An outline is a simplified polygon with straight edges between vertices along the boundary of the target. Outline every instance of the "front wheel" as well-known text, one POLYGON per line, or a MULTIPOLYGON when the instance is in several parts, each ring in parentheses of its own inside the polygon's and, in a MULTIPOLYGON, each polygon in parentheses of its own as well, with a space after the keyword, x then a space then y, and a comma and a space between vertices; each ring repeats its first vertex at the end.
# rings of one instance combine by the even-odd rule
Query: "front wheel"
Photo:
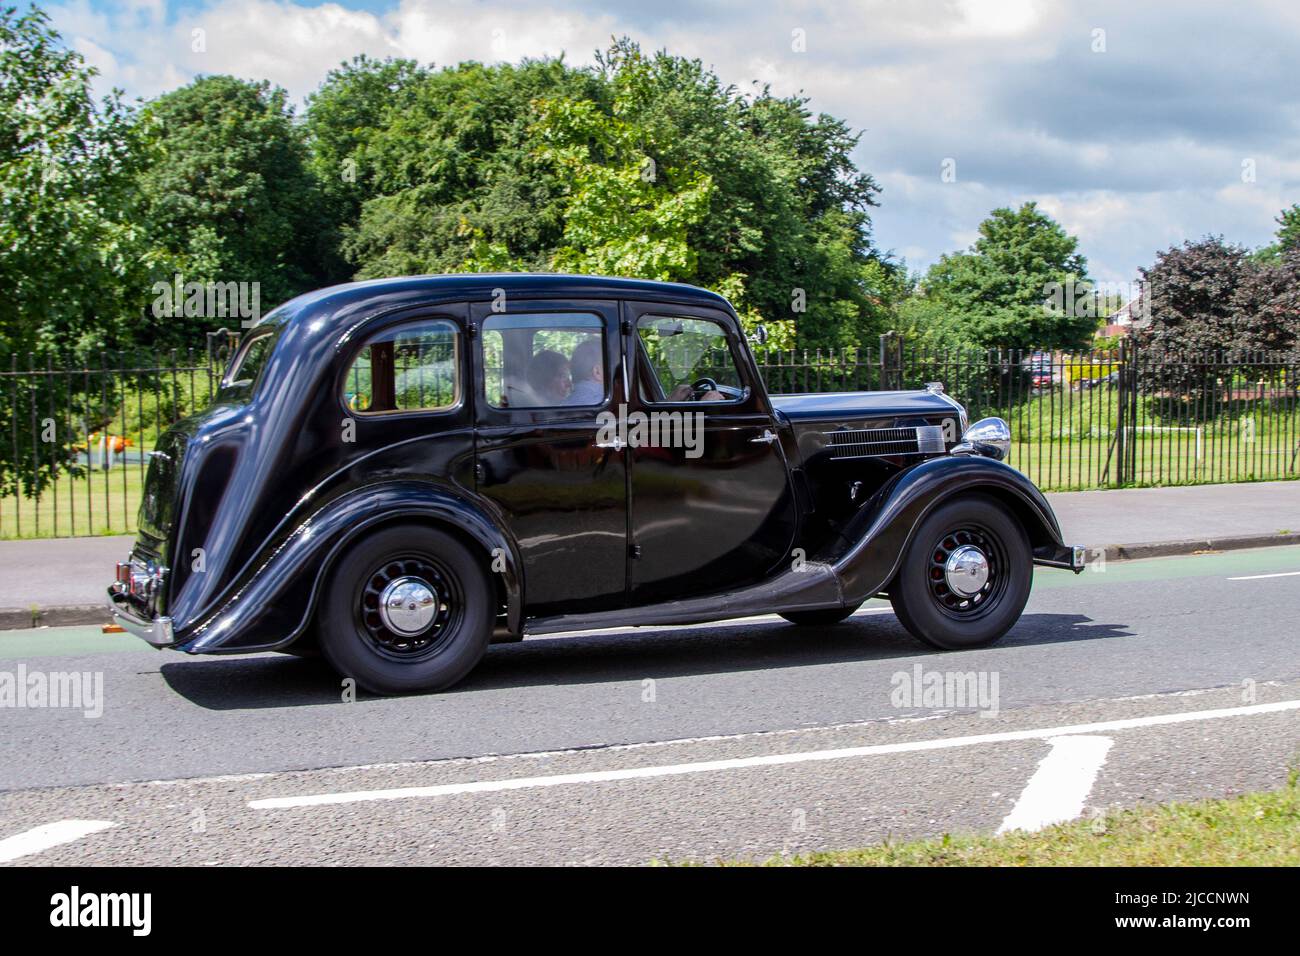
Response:
POLYGON ((343 556, 330 577, 330 586, 320 608, 320 644, 323 655, 344 678, 352 678, 365 690, 384 695, 443 690, 461 680, 482 658, 490 641, 494 622, 490 582, 482 562, 466 546, 447 533, 420 525, 401 525, 381 529, 361 539, 343 556))
POLYGON ((968 495, 939 506, 918 527, 905 550, 898 573, 889 588, 890 600, 900 621, 918 640, 940 649, 955 650, 982 647, 996 642, 1017 622, 1029 596, 1032 579, 1032 554, 1025 528, 998 500, 982 495, 968 495))

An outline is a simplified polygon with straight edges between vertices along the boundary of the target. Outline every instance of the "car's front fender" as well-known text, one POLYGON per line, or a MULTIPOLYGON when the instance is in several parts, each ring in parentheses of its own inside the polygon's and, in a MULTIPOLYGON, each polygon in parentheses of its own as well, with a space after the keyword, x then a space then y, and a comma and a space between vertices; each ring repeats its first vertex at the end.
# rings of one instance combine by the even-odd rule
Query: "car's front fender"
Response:
POLYGON ((330 501, 309 516, 259 562, 257 566, 216 611, 177 636, 179 649, 192 653, 242 653, 285 648, 307 630, 319 592, 336 558, 358 537, 379 525, 400 521, 435 524, 458 532, 480 547, 491 574, 500 574, 509 630, 519 634, 522 622, 523 604, 521 567, 517 547, 481 503, 451 488, 421 481, 395 481, 362 486, 330 501))
POLYGON ((1058 521, 1047 499, 1023 473, 991 458, 954 456, 930 459, 902 472, 881 488, 844 529, 839 551, 829 556, 841 582, 846 606, 869 598, 883 590, 897 572, 904 551, 919 524, 935 507, 961 494, 980 493, 996 498, 1012 511, 1025 527, 1036 561, 1070 568, 1073 551, 1063 543, 1058 521))

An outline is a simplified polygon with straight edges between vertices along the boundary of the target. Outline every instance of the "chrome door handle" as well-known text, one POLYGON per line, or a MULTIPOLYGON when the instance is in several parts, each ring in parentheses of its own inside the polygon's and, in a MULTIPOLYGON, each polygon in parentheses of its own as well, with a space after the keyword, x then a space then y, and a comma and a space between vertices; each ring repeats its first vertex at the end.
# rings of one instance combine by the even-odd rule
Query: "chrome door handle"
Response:
POLYGON ((764 429, 763 433, 761 436, 750 439, 750 443, 758 443, 771 444, 777 440, 777 436, 769 429, 764 429))
POLYGON ((612 442, 596 442, 594 447, 607 449, 620 450, 627 447, 627 443, 619 437, 615 437, 612 442))

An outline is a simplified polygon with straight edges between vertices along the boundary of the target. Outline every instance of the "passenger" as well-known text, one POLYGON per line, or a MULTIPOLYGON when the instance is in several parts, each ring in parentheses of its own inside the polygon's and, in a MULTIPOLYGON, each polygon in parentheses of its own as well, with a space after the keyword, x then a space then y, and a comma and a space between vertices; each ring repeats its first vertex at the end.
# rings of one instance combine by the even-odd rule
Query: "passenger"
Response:
POLYGON ((604 381, 603 344, 599 338, 592 338, 584 341, 574 348, 570 362, 573 381, 573 390, 563 402, 567 405, 593 405, 602 403, 605 395, 604 381))
POLYGON ((569 362, 562 354, 554 350, 544 349, 533 356, 527 372, 527 379, 537 405, 546 406, 565 404, 571 389, 569 362))

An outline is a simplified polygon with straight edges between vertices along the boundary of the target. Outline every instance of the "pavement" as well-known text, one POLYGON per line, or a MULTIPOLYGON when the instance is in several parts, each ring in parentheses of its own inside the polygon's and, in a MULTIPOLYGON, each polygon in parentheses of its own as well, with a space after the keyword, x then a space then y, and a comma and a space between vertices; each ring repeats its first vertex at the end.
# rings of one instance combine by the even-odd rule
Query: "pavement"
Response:
POLYGON ((1300 545, 1097 563, 1080 575, 1040 568, 1022 621, 995 647, 947 654, 929 651, 906 634, 884 602, 872 601, 845 624, 823 629, 795 628, 772 616, 697 626, 577 632, 494 646, 467 680, 447 693, 399 698, 354 697, 321 662, 278 655, 200 659, 151 649, 133 638, 82 627, 0 633, 0 674, 98 681, 99 691, 61 706, 0 706, 0 864, 504 863, 571 864, 746 860, 953 833, 1027 829, 1083 815, 1103 834, 1111 809, 1153 802, 1219 797, 1282 786, 1300 757, 1300 664, 1294 624, 1300 617, 1300 545), (914 694, 957 676, 975 681, 975 696, 914 694))
MULTIPOLYGON (((1300 542, 1300 482, 1269 482, 1057 493, 1046 495, 1061 523, 1067 544, 1086 544, 1093 551, 1104 552, 1108 560, 1172 555, 1300 542)), ((123 560, 133 546, 133 536, 96 537, 0 541, 0 629, 108 622, 105 594, 116 561, 123 560)))

